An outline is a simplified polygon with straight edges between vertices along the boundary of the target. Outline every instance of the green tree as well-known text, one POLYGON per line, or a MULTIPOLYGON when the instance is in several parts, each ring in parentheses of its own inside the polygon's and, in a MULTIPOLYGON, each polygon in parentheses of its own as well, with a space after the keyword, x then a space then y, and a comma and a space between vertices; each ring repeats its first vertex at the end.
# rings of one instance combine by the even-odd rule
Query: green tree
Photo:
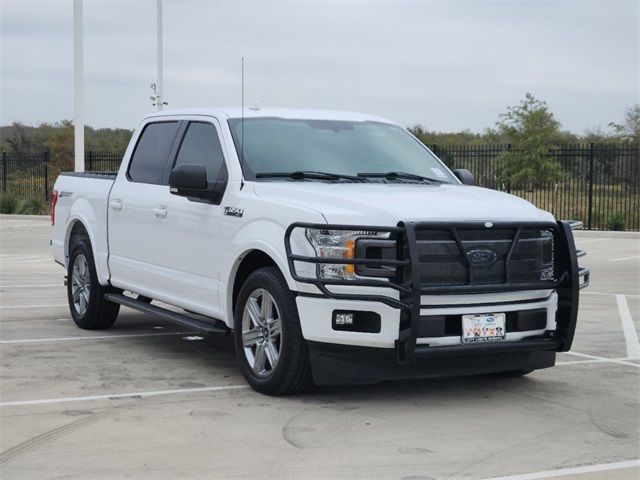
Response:
POLYGON ((74 167, 74 138, 73 123, 69 120, 62 120, 56 127, 53 134, 45 143, 46 148, 50 151, 53 162, 53 167, 56 174, 62 171, 73 171, 74 167))
POLYGON ((615 136, 626 142, 640 143, 640 104, 636 104, 627 109, 625 115, 625 120, 623 124, 619 124, 612 122, 608 125, 613 129, 615 136))
POLYGON ((559 180, 561 173, 561 166, 549 156, 549 150, 553 148, 556 140, 561 137, 560 125, 548 108, 546 102, 537 99, 531 93, 527 93, 524 100, 517 106, 508 107, 506 112, 500 115, 500 119, 497 123, 498 132, 512 144, 512 149, 501 153, 499 157, 502 181, 507 182, 516 188, 525 186, 531 189, 542 184, 559 180))

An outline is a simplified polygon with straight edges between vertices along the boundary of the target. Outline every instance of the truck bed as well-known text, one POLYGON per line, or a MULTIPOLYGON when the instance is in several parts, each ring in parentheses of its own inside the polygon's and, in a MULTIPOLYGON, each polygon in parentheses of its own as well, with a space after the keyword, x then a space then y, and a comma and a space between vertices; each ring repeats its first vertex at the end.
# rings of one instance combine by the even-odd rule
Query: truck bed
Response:
POLYGON ((109 194, 117 176, 116 172, 64 172, 57 178, 54 188, 59 194, 57 201, 55 223, 53 227, 51 247, 54 258, 58 263, 66 266, 69 252, 65 252, 65 241, 74 225, 78 221, 87 226, 94 252, 95 262, 98 278, 103 284, 107 282, 109 277, 107 264, 108 252, 107 227, 109 194))

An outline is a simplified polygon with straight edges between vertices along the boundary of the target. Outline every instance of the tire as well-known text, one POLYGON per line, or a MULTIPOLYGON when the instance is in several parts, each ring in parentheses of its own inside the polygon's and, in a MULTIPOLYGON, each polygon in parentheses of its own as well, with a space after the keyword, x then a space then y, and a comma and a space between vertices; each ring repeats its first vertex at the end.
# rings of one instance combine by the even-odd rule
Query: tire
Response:
POLYGON ((307 346, 302 334, 294 293, 290 291, 284 278, 278 269, 273 267, 265 267, 257 270, 250 274, 239 292, 234 313, 235 329, 234 338, 236 350, 242 372, 248 384, 255 390, 261 393, 274 396, 298 393, 308 388, 312 383, 311 371, 307 346))
POLYGON ((82 239, 72 247, 67 274, 67 293, 69 306, 72 318, 78 327, 91 330, 108 329, 113 325, 118 315, 120 305, 106 300, 104 294, 115 291, 114 289, 100 285, 98 281, 92 249, 88 239, 82 239))

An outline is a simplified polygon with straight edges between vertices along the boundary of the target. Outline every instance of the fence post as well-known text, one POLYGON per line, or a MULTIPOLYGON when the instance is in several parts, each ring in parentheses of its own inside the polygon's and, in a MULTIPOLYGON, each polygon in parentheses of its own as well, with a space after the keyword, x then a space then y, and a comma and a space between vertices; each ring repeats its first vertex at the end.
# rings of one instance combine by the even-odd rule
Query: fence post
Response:
POLYGON ((49 152, 45 150, 44 155, 44 189, 44 195, 45 203, 48 199, 49 197, 49 180, 48 176, 49 172, 48 170, 49 152))
POLYGON ((3 191, 6 192, 7 190, 7 163, 6 152, 2 152, 3 172, 3 191))
POLYGON ((589 149, 589 173, 588 177, 589 181, 588 192, 588 206, 587 229, 591 230, 592 226, 592 221, 593 199, 593 178, 594 156, 594 143, 591 141, 589 149))
POLYGON ((88 166, 87 171, 92 171, 92 161, 93 157, 92 152, 90 149, 87 153, 88 153, 88 166))

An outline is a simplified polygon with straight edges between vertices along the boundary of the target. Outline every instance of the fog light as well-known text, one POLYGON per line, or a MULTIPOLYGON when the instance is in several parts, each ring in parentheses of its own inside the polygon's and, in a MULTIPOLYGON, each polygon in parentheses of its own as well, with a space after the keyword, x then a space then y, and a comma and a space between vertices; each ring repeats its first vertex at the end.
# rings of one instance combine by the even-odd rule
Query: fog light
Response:
POLYGON ((353 325, 353 322, 354 318, 353 313, 336 313, 335 318, 335 324, 338 325, 353 325))

